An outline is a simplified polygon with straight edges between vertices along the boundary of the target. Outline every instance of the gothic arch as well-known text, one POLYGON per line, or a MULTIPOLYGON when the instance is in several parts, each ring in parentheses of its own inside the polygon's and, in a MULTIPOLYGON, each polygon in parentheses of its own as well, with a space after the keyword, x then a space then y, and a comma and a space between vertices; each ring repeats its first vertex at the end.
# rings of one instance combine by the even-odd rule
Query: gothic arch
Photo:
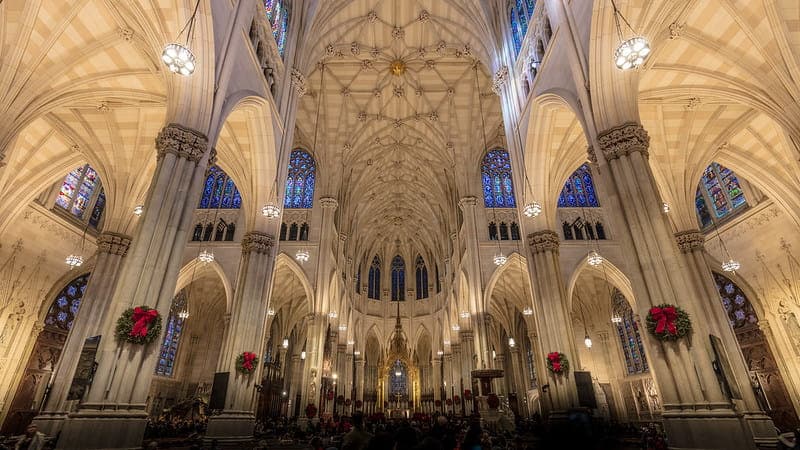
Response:
POLYGON ((181 268, 179 272, 174 295, 176 295, 183 289, 190 285, 194 278, 195 281, 205 276, 209 276, 213 278, 218 278, 224 289, 226 300, 226 311, 230 312, 233 299, 233 288, 230 281, 224 271, 223 267, 216 260, 208 263, 204 263, 195 258, 193 258, 181 268))

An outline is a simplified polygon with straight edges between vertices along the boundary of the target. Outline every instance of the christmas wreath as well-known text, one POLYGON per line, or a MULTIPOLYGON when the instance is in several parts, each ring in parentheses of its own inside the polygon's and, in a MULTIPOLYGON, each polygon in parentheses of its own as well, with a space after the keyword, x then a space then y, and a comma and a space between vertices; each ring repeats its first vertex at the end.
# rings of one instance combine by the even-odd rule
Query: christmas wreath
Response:
POLYGON ((351 404, 351 398, 350 400, 349 398, 344 401, 345 406, 349 407, 351 404))
POLYGON ((363 404, 362 400, 356 400, 355 405, 356 408, 359 409, 363 406, 363 404))
POLYGON ((490 393, 487 397, 487 405, 488 405, 490 409, 495 410, 499 408, 500 402, 498 396, 494 393, 490 393))
POLYGON ((307 418, 309 419, 314 418, 317 412, 317 408, 313 403, 309 403, 305 409, 305 413, 307 418))
POLYGON ((135 344, 144 345, 150 343, 159 338, 162 325, 162 320, 157 310, 148 307, 143 305, 125 310, 117 321, 115 332, 116 338, 121 341, 135 344))
POLYGON ((258 363, 258 359, 256 354, 252 352, 245 351, 237 357, 236 362, 236 370, 241 373, 248 375, 255 371, 258 363))
POLYGON ((457 395, 456 394, 453 398, 453 400, 455 403, 459 403, 460 401, 460 397, 457 395))
POLYGON ((547 366, 551 373, 558 374, 562 374, 568 372, 569 368, 569 362, 565 354, 558 352, 552 352, 548 353, 546 362, 547 366))
POLYGON ((447 406, 451 406, 453 403, 452 399, 448 398, 447 400, 446 398, 446 402, 447 406))
POLYGON ((662 304, 649 309, 646 321, 648 331, 659 340, 664 341, 676 340, 685 337, 691 330, 691 321, 688 314, 681 308, 677 306, 668 304, 662 304))
POLYGON ((468 389, 464 391, 464 399, 468 401, 469 401, 472 399, 472 395, 471 390, 468 389))
POLYGON ((441 407, 442 401, 437 399, 434 403, 436 407, 441 407))

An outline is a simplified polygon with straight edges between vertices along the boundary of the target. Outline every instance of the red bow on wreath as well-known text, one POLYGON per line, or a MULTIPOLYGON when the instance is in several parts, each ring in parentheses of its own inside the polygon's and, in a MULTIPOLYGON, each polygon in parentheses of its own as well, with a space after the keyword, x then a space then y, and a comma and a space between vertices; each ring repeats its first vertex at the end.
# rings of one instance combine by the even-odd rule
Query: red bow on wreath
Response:
POLYGON ((670 335, 677 335, 677 330, 676 326, 677 314, 676 308, 672 306, 668 306, 663 308, 654 307, 649 310, 652 317, 656 322, 655 332, 658 334, 664 333, 665 328, 670 335))
POLYGON ((252 352, 244 352, 242 355, 243 360, 242 365, 243 368, 248 371, 252 371, 254 368, 253 363, 256 357, 256 354, 252 352))
POLYGON ((560 361, 561 357, 559 352, 550 352, 547 357, 548 359, 551 363, 554 372, 560 372, 561 370, 561 363, 560 361))
POLYGON ((134 324, 129 334, 134 337, 145 337, 148 332, 148 326, 158 315, 158 311, 154 309, 145 310, 140 307, 135 307, 132 317, 134 324))

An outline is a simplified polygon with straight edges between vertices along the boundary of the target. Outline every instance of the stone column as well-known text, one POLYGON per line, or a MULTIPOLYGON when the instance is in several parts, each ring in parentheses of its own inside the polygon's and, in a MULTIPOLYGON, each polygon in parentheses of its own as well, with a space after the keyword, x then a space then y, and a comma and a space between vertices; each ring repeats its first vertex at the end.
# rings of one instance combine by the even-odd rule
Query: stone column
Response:
MULTIPOLYGON (((482 298, 483 289, 477 221, 477 198, 473 196, 466 196, 459 201, 459 206, 463 213, 463 221, 462 235, 465 241, 465 250, 461 264, 467 275, 468 290, 459 294, 468 296, 464 302, 467 306, 470 316, 473 320, 464 324, 468 327, 477 330, 477 335, 471 336, 469 352, 464 346, 468 344, 462 341, 462 350, 469 355, 471 360, 467 370, 490 367, 491 363, 490 347, 488 343, 487 329, 485 325, 485 313, 482 298), (472 355, 477 356, 476 361, 472 363, 472 355)), ((470 376, 466 374, 464 383, 466 383, 470 376)))
POLYGON ((193 226, 192 216, 201 193, 207 165, 214 157, 204 133, 175 124, 169 124, 161 130, 156 140, 158 161, 145 204, 147 205, 125 264, 120 273, 120 279, 108 306, 109 312, 99 329, 103 336, 97 358, 99 363, 88 398, 77 413, 70 414, 64 425, 58 444, 59 448, 130 448, 140 446, 147 417, 145 408, 150 384, 158 357, 159 341, 144 346, 118 342, 113 337, 117 318, 128 308, 144 305, 157 309, 162 318, 167 318, 170 309, 188 235, 193 226))
POLYGON ((242 374, 236 370, 236 358, 244 352, 253 352, 261 358, 264 353, 267 313, 267 299, 273 263, 272 252, 275 237, 258 231, 250 231, 244 235, 241 243, 242 251, 231 310, 231 316, 217 367, 217 372, 229 372, 229 377, 225 400, 225 407, 222 413, 209 418, 206 436, 207 440, 215 439, 229 441, 252 439, 254 429, 257 394, 255 386, 261 379, 263 364, 259 364, 255 372, 251 374, 242 374))
POLYGON ((436 400, 442 401, 442 389, 443 385, 442 370, 443 359, 441 356, 433 357, 432 364, 432 376, 433 390, 434 406, 434 410, 438 409, 441 410, 441 408, 436 408, 435 405, 436 400))
MULTIPOLYGON (((500 369, 504 370, 504 378, 508 377, 509 374, 505 372, 505 355, 501 353, 497 353, 494 362, 494 368, 500 369)), ((506 381, 508 380, 502 379, 497 379, 496 385, 495 387, 497 391, 496 392, 498 396, 504 396, 507 394, 506 381)), ((513 376, 512 381, 513 383, 513 376)))
POLYGON ((727 357, 733 370, 732 379, 727 381, 735 384, 741 394, 741 403, 736 405, 743 411, 748 426, 758 446, 773 442, 772 435, 774 428, 772 421, 761 409, 751 387, 747 365, 718 293, 709 261, 704 247, 705 237, 699 230, 689 230, 674 234, 689 275, 698 295, 697 298, 705 316, 710 319, 708 325, 710 332, 721 339, 726 350, 727 357))
POLYGON ((526 365, 522 358, 522 353, 519 348, 519 340, 518 345, 511 349, 511 362, 514 378, 513 388, 517 395, 517 399, 520 415, 526 416, 529 415, 528 411, 526 407, 527 403, 527 388, 528 384, 524 374, 526 365))
POLYGON ((741 413, 737 412, 721 388, 712 365, 715 358, 708 336, 715 331, 709 325, 714 322, 703 305, 702 295, 692 283, 692 275, 678 252, 669 222, 661 210, 661 201, 648 159, 649 137, 641 124, 630 122, 598 133, 597 140, 608 168, 601 166, 601 171, 611 187, 615 188, 624 220, 617 222, 628 231, 623 241, 628 251, 637 312, 644 318, 651 307, 664 303, 679 305, 688 312, 692 320, 693 336, 676 342, 664 343, 653 338, 647 333, 642 333, 648 348, 648 361, 660 389, 664 407, 663 420, 671 445, 677 448, 705 448, 750 449, 755 447, 754 438, 741 413))
POLYGON ((345 392, 342 393, 346 399, 351 399, 351 406, 348 408, 343 406, 343 411, 350 413, 354 408, 353 404, 355 400, 354 357, 353 352, 346 352, 345 354, 343 367, 344 379, 343 387, 345 392))
MULTIPOLYGON (((356 397, 353 401, 354 405, 356 400, 361 400, 363 405, 364 394, 365 376, 365 361, 361 355, 356 355, 356 397)), ((364 406, 361 407, 364 409, 364 406)))
POLYGON ((298 381, 300 372, 301 359, 299 354, 295 354, 291 356, 291 362, 289 374, 286 383, 287 386, 286 390, 288 394, 288 406, 287 417, 294 417, 295 415, 297 390, 300 388, 298 381))
MULTIPOLYGON (((445 364, 445 374, 448 379, 447 382, 445 399, 449 398, 452 399, 453 393, 457 391, 460 383, 461 369, 460 343, 451 343, 451 353, 446 355, 445 364)), ((444 407, 450 411, 454 411, 455 405, 447 408, 446 401, 444 407)))
MULTIPOLYGON (((97 247, 96 262, 81 301, 80 310, 67 338, 51 382, 51 389, 44 410, 34 420, 40 431, 50 436, 57 435, 70 409, 70 404, 78 401, 68 401, 67 399, 86 338, 99 335, 101 331, 100 325, 106 321, 110 303, 106 300, 111 296, 116 285, 123 260, 128 251, 131 241, 129 236, 111 232, 102 232, 97 239, 97 247)), ((106 339, 114 339, 109 334, 106 339)))
MULTIPOLYGON (((535 312, 538 339, 532 338, 531 344, 541 348, 542 352, 534 352, 535 356, 543 362, 549 352, 562 352, 573 363, 570 368, 571 373, 574 369, 578 353, 574 345, 570 314, 567 308, 568 302, 565 286, 559 263, 559 239, 557 234, 549 229, 528 234, 528 238, 531 254, 529 268, 533 281, 534 301, 532 306, 535 312)), ((562 419, 567 409, 578 406, 576 386, 572 375, 558 375, 548 372, 540 374, 540 387, 544 403, 551 418, 562 419)))
MULTIPOLYGON (((461 379, 456 381, 455 393, 463 399, 463 391, 467 389, 472 390, 472 384, 471 371, 475 369, 476 359, 471 351, 475 348, 474 339, 474 333, 470 330, 463 330, 459 333, 461 345, 460 349, 461 363, 461 379)), ((458 409, 464 409, 463 414, 470 414, 472 411, 472 402, 460 402, 457 406, 458 409)), ((491 354, 490 357, 482 362, 486 365, 491 359, 491 354)), ((476 360, 480 360, 479 356, 476 360)), ((479 393, 475 392, 476 396, 479 393)))

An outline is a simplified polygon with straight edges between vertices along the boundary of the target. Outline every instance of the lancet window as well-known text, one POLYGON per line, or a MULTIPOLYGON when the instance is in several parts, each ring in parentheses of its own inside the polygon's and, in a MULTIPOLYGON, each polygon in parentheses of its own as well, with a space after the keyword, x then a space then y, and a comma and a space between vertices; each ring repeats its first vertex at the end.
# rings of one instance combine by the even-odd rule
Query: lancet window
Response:
POLYGON ((516 207, 512 178, 512 173, 510 157, 507 151, 503 149, 495 149, 488 152, 483 160, 481 168, 482 179, 485 207, 490 208, 512 208, 516 207))
POLYGON ((301 149, 296 149, 291 152, 286 184, 286 189, 284 203, 284 208, 298 208, 307 209, 312 208, 314 194, 316 174, 316 166, 313 157, 307 152, 301 149))

